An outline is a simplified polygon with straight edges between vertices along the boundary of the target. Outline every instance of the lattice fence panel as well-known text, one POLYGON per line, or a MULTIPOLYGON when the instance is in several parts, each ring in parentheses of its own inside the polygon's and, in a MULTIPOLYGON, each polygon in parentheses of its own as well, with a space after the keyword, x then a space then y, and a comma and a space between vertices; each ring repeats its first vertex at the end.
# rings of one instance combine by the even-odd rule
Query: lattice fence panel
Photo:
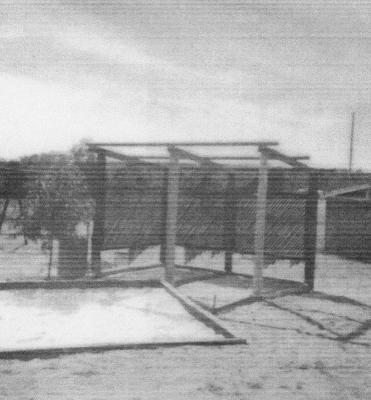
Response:
MULTIPOLYGON (((106 203, 104 233, 104 249, 117 249, 121 248, 140 249, 161 244, 164 240, 166 215, 166 174, 164 169, 145 166, 128 166, 121 163, 109 166, 106 189, 106 203)), ((226 204, 228 185, 228 174, 220 172, 209 172, 194 168, 182 170, 179 184, 177 230, 177 245, 190 249, 221 251, 226 250, 226 244, 231 242, 225 238, 227 234, 226 223, 226 204)), ((305 196, 288 194, 284 196, 278 196, 270 193, 267 204, 266 249, 267 259, 285 258, 292 259, 301 259, 303 255, 305 196)), ((235 240, 234 251, 240 253, 254 253, 255 217, 256 201, 254 195, 256 188, 256 174, 247 175, 237 182, 234 204, 236 208, 235 240)))
POLYGON ((326 219, 325 242, 325 248, 327 253, 333 254, 347 258, 370 262, 371 260, 371 202, 340 198, 328 198, 326 204, 326 219))
POLYGON ((160 244, 163 238, 164 232, 165 205, 164 198, 164 194, 165 172, 160 169, 141 168, 137 166, 133 167, 128 167, 120 164, 116 166, 110 166, 106 190, 106 203, 104 233, 104 249, 116 249, 123 248, 142 249, 160 244))
MULTIPOLYGON (((304 248, 304 228, 305 198, 297 195, 292 196, 269 198, 267 202, 266 229, 265 246, 267 258, 280 259, 280 258, 295 259, 299 259, 303 258, 304 248)), ((240 200, 238 204, 236 231, 236 252, 254 254, 255 213, 256 207, 256 201, 254 197, 250 199, 240 200)))

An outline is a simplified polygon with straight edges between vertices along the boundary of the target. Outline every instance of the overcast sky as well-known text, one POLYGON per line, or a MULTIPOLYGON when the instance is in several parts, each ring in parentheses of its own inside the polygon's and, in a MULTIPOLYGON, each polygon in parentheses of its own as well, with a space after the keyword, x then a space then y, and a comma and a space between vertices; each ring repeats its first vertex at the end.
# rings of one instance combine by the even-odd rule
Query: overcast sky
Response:
POLYGON ((280 141, 280 148, 290 154, 310 154, 314 166, 347 167, 351 111, 356 111, 354 167, 371 170, 371 3, 363 0, 278 0, 193 0, 123 1, 75 0, 0 0, 0 131, 1 138, 0 157, 9 158, 41 151, 66 150, 84 138, 97 141, 154 140, 207 140, 272 139, 280 141))

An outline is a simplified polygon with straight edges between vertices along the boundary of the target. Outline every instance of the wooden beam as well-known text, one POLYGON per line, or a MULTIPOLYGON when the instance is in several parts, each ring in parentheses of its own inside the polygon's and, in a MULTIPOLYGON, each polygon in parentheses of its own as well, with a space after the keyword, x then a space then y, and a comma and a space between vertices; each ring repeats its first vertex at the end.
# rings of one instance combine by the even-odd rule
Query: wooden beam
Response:
MULTIPOLYGON (((169 160, 168 156, 147 155, 139 156, 132 156, 103 148, 103 146, 108 144, 99 144, 89 144, 89 150, 95 152, 104 151, 107 157, 108 157, 133 164, 144 164, 164 167, 168 164, 162 163, 153 163, 146 160, 169 160)), ((179 154, 179 159, 186 159, 194 161, 206 166, 210 166, 222 168, 227 166, 212 162, 213 160, 236 161, 252 161, 260 160, 260 156, 215 156, 209 157, 199 156, 187 151, 178 148, 172 144, 166 147, 176 150, 179 154)), ((290 161, 290 165, 297 160, 308 160, 309 156, 303 156, 287 157, 277 151, 276 155, 271 157, 273 159, 279 159, 277 153, 282 157, 286 157, 284 162, 290 161)), ((263 146, 261 147, 271 152, 275 152, 274 150, 263 146)), ((184 145, 183 143, 178 145, 184 145)))
POLYGON ((96 205, 94 220, 94 226, 93 228, 91 256, 92 260, 92 272, 95 277, 99 277, 101 274, 101 252, 103 248, 104 240, 105 205, 106 195, 106 155, 104 151, 100 151, 97 156, 96 175, 94 194, 96 205))
POLYGON ((230 339, 235 338, 234 334, 229 331, 228 327, 217 318, 209 312, 199 306, 195 303, 189 298, 181 293, 174 287, 166 282, 161 282, 164 287, 166 291, 176 298, 191 315, 199 321, 203 323, 207 326, 212 329, 218 334, 226 338, 230 339))
MULTIPOLYGON (((240 161, 247 160, 259 160, 259 156, 210 156, 206 157, 210 160, 242 160, 240 161)), ((170 158, 167 156, 163 156, 149 155, 147 156, 143 156, 142 159, 146 159, 150 160, 154 159, 155 160, 167 160, 170 158)))
MULTIPOLYGON (((256 156, 226 156, 220 155, 222 156, 208 156, 207 158, 210 160, 216 160, 235 161, 247 161, 260 160, 260 157, 256 156)), ((147 160, 162 160, 166 161, 169 160, 169 157, 165 155, 166 156, 148 155, 144 155, 139 158, 144 161, 147 160)), ((295 157, 290 157, 291 159, 298 160, 308 160, 311 158, 308 156, 297 156, 295 157)))
POLYGON ((263 287, 263 272, 264 264, 265 242, 266 213, 267 201, 268 177, 268 158, 265 151, 261 151, 260 156, 259 178, 256 205, 256 213, 255 234, 254 243, 255 261, 254 270, 253 287, 255 296, 261 296, 261 292, 263 287))
POLYGON ((171 160, 168 171, 168 183, 167 204, 166 227, 166 244, 165 267, 165 280, 172 284, 174 281, 175 257, 176 246, 177 224, 178 191, 179 185, 179 159, 171 152, 171 160))
POLYGON ((318 172, 314 170, 310 172, 308 186, 308 192, 305 206, 304 227, 304 249, 305 269, 304 273, 305 277, 305 283, 310 290, 313 290, 314 286, 315 270, 317 235, 317 224, 318 202, 319 195, 318 192, 318 172))
POLYGON ((221 141, 209 142, 199 142, 187 141, 185 142, 110 142, 106 142, 88 143, 87 145, 92 147, 97 146, 123 147, 157 147, 180 146, 203 146, 207 147, 224 146, 236 146, 240 147, 247 146, 275 146, 279 144, 278 142, 274 141, 235 141, 225 142, 221 141))
POLYGON ((303 169, 308 169, 309 167, 305 164, 298 161, 298 157, 289 157, 278 151, 264 146, 260 146, 259 151, 263 152, 270 160, 276 160, 281 161, 291 166, 291 167, 303 169))
MULTIPOLYGON (((234 160, 239 161, 260 160, 260 157, 258 156, 210 156, 212 157, 207 157, 211 160, 224 160, 228 161, 228 160, 232 161, 234 160)), ((311 158, 308 156, 296 156, 294 157, 290 157, 290 159, 295 160, 308 160, 311 158)))
POLYGON ((352 193, 361 191, 365 191, 366 193, 371 189, 371 185, 369 184, 362 184, 360 185, 354 185, 339 189, 334 190, 327 192, 324 193, 325 198, 339 196, 352 193))
POLYGON ((150 165, 162 167, 166 167, 163 164, 157 163, 148 162, 136 156, 131 156, 102 148, 98 146, 92 146, 89 148, 91 152, 92 151, 98 153, 103 151, 107 158, 108 157, 121 161, 126 162, 132 164, 146 165, 150 165))
POLYGON ((168 146, 168 149, 169 153, 175 156, 179 159, 186 159, 194 161, 200 164, 201 166, 215 168, 223 168, 223 166, 219 164, 212 162, 209 158, 196 155, 192 153, 178 148, 173 146, 168 146))
POLYGON ((123 154, 109 150, 105 149, 99 149, 96 151, 104 151, 104 152, 107 158, 108 157, 113 158, 118 160, 121 161, 136 163, 143 163, 143 162, 139 157, 135 156, 131 156, 123 154))

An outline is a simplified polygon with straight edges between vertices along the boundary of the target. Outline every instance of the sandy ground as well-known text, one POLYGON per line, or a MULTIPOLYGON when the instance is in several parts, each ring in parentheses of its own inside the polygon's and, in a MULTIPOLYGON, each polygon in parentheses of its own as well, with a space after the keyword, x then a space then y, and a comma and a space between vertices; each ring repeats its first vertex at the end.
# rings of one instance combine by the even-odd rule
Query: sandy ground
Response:
POLYGON ((47 251, 40 251, 40 243, 30 242, 29 245, 25 246, 22 238, 12 239, 2 236, 4 237, 0 237, 0 281, 25 280, 43 279, 47 277, 49 256, 47 251))
MULTIPOLYGON (((364 304, 337 297, 318 295, 289 296, 237 308, 219 316, 234 334, 247 339, 248 345, 216 347, 188 347, 150 350, 114 351, 104 353, 71 355, 45 360, 35 359, 30 361, 0 360, 0 398, 9 399, 223 399, 327 399, 371 399, 371 265, 346 261, 330 256, 319 256, 315 288, 329 295, 346 296, 364 304)), ((12 265, 12 257, 0 254, 0 276, 14 277, 18 274, 31 277, 40 274, 40 257, 36 263, 28 256, 15 257, 12 265), (25 264, 19 265, 20 260, 29 261, 25 264)), ((283 263, 266 268, 267 275, 300 279, 303 268, 283 263)), ((211 258, 206 255, 197 258, 196 263, 221 268, 222 259, 218 256, 211 258)), ((182 289, 194 297, 202 295, 202 282, 195 282, 193 289, 190 284, 182 289)), ((248 270, 251 266, 251 260, 240 257, 235 260, 236 269, 248 270)), ((228 299, 228 290, 223 290, 223 299, 228 299)), ((142 257, 148 261, 152 258, 148 253, 142 257)), ((230 296, 235 298, 236 294, 231 287, 230 296)))

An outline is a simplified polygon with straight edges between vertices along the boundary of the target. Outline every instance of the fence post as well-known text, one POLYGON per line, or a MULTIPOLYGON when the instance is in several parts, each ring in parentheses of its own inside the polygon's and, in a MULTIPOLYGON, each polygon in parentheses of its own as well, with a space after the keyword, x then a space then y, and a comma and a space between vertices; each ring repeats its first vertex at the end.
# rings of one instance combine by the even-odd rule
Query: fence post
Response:
POLYGON ((254 277, 253 281, 254 295, 260 297, 263 284, 264 253, 265 247, 265 237, 266 215, 267 200, 268 178, 268 158, 263 149, 259 149, 260 153, 260 160, 258 184, 256 203, 256 220, 255 227, 254 250, 255 254, 254 277))
POLYGON ((178 190, 179 188, 179 162, 177 157, 170 151, 170 161, 168 171, 168 183, 167 204, 166 227, 166 243, 165 266, 165 280, 172 284, 174 280, 175 256, 176 245, 177 225, 178 190))
POLYGON ((326 247, 326 242, 325 244, 326 238, 326 205, 327 201, 325 197, 323 192, 319 192, 318 197, 317 221, 317 251, 320 252, 324 252, 326 247))
POLYGON ((304 252, 305 266, 304 277, 305 283, 311 291, 314 287, 315 267, 316 250, 317 238, 317 223, 318 201, 318 172, 312 170, 309 174, 308 191, 305 206, 304 229, 304 252))
POLYGON ((104 242, 104 231, 105 211, 106 189, 106 156, 104 150, 98 152, 95 174, 95 184, 94 190, 96 206, 94 218, 94 225, 92 239, 91 260, 92 258, 92 272, 95 277, 99 277, 101 273, 101 253, 104 242))
POLYGON ((235 232, 236 216, 237 212, 236 207, 235 180, 235 177, 232 173, 228 175, 228 181, 224 209, 224 241, 225 255, 224 266, 225 272, 230 273, 232 272, 233 264, 233 255, 235 244, 235 232))
POLYGON ((163 209, 162 218, 162 230, 160 248, 160 264, 164 266, 166 262, 166 241, 167 219, 167 207, 168 185, 168 172, 167 169, 164 173, 163 183, 162 190, 162 211, 163 209))

